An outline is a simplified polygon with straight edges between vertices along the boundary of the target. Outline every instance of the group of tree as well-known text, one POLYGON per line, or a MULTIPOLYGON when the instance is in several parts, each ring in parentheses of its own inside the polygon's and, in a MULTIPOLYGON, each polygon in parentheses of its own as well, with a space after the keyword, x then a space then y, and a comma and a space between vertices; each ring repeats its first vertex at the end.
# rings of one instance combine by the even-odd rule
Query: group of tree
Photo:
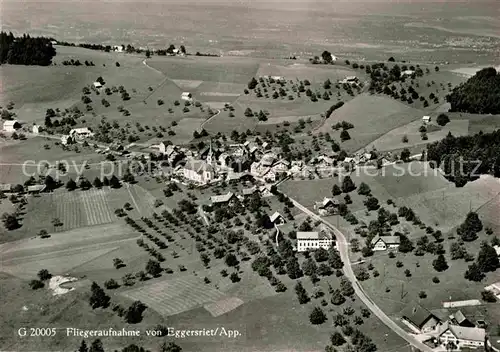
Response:
POLYGON ((500 266, 499 259, 495 249, 491 245, 486 242, 482 242, 476 261, 469 266, 464 276, 467 279, 471 281, 480 281, 484 278, 486 273, 496 271, 500 266))
POLYGON ((464 186, 468 181, 476 179, 480 174, 492 174, 496 177, 500 177, 500 130, 489 133, 480 133, 470 136, 453 137, 450 132, 443 140, 428 145, 427 154, 428 161, 431 161, 431 165, 440 166, 447 178, 459 187, 464 186))
POLYGON ((0 34, 0 63, 5 64, 3 63, 19 65, 34 65, 47 66, 51 64, 53 58, 56 54, 56 52, 52 45, 50 38, 40 37, 33 37, 25 34, 20 37, 16 37, 11 33, 2 32, 0 34))
POLYGON ((500 114, 500 75, 493 66, 479 71, 472 77, 465 82, 454 88, 451 93, 446 98, 451 105, 450 111, 455 112, 463 112, 483 114, 500 114))

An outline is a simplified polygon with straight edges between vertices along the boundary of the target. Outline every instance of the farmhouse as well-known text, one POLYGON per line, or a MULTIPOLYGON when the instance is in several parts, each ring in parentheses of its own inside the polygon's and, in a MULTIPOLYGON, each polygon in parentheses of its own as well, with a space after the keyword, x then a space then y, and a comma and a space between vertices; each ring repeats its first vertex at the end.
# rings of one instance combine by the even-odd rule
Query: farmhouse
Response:
POLYGON ((94 82, 93 83, 93 87, 97 89, 101 89, 103 87, 103 83, 102 85, 101 82, 96 81, 94 82))
POLYGON ((30 194, 37 194, 44 191, 46 187, 45 185, 30 185, 32 186, 28 186, 27 191, 30 194))
POLYGON ((400 237, 398 236, 378 236, 378 235, 373 238, 371 243, 374 251, 381 251, 389 249, 396 249, 399 247, 400 241, 400 237))
POLYGON ((236 195, 231 192, 226 193, 228 194, 211 196, 210 201, 212 205, 229 205, 236 201, 237 199, 236 195))
POLYGON ((335 241, 330 232, 325 228, 323 228, 319 231, 313 232, 297 232, 297 252, 303 252, 311 250, 315 250, 321 248, 327 249, 334 245, 335 241))
POLYGON ((431 117, 429 116, 423 116, 422 118, 422 122, 425 124, 429 123, 431 121, 431 117))
POLYGON ((169 163, 172 164, 182 155, 176 146, 165 142, 161 142, 159 145, 159 150, 160 152, 169 163))
POLYGON ((189 160, 186 164, 182 170, 183 175, 186 179, 203 185, 207 184, 215 178, 215 173, 214 169, 212 165, 202 160, 189 160))
POLYGON ((21 128, 21 124, 16 120, 8 120, 4 122, 3 127, 3 131, 13 133, 11 132, 15 132, 17 129, 21 128))
POLYGON ((409 327, 416 333, 422 333, 429 332, 435 329, 440 322, 439 318, 424 308, 416 304, 412 305, 407 305, 402 314, 402 322, 409 327))
POLYGON ((113 51, 118 52, 123 52, 124 50, 124 46, 122 45, 114 45, 113 47, 113 51))
POLYGON ((331 215, 336 213, 338 209, 339 205, 339 201, 337 199, 333 198, 329 198, 325 197, 322 201, 318 202, 315 203, 314 207, 317 212, 322 216, 331 215))
POLYGON ((181 99, 187 101, 192 101, 192 94, 188 92, 183 92, 181 95, 181 99))
POLYGON ((92 137, 93 135, 92 131, 88 128, 86 127, 82 127, 84 128, 78 128, 70 130, 69 135, 74 138, 77 139, 81 139, 89 137, 92 137))
POLYGON ((273 224, 278 225, 280 225, 286 223, 286 221, 285 219, 280 213, 276 211, 275 213, 270 216, 270 220, 273 224))
POLYGON ((457 346, 457 349, 460 349, 464 347, 471 348, 485 347, 486 334, 485 330, 481 328, 469 327, 465 327, 454 325, 448 321, 438 326, 436 330, 436 337, 440 343, 445 347, 450 341, 457 346))

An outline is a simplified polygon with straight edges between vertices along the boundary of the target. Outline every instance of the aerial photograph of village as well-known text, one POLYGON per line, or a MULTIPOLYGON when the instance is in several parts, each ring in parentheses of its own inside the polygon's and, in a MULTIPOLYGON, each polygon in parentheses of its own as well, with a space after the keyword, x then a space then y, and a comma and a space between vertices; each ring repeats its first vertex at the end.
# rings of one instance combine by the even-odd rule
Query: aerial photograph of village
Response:
POLYGON ((500 1, 494 0, 179 0, 1 0, 0 9, 0 352, 395 352, 500 351, 500 1))

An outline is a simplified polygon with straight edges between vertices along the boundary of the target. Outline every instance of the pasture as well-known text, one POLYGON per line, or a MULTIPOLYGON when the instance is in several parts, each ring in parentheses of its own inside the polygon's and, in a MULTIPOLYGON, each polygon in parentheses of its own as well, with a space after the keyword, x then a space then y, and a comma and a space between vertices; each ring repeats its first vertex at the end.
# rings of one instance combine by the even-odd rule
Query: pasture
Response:
POLYGON ((374 148, 378 151, 387 151, 408 148, 412 148, 419 147, 424 149, 427 144, 435 142, 445 138, 448 133, 450 133, 456 137, 469 135, 469 120, 452 120, 446 125, 442 127, 434 124, 427 126, 427 140, 423 140, 419 131, 419 129, 422 125, 421 121, 416 120, 404 126, 393 129, 374 141, 365 146, 368 151, 374 148), (408 142, 405 144, 402 140, 403 136, 408 137, 408 142))
POLYGON ((157 70, 162 72, 171 79, 178 80, 190 80, 214 82, 220 82, 246 84, 257 72, 259 67, 259 63, 253 59, 249 58, 219 57, 198 57, 193 56, 189 57, 170 57, 164 58, 158 57, 154 57, 148 60, 147 64, 157 70))
POLYGON ((224 294, 209 285, 204 284, 201 278, 197 277, 157 280, 153 283, 121 292, 122 295, 132 300, 140 300, 153 309, 164 316, 174 315, 201 306, 206 303, 214 303, 224 298, 224 294))
POLYGON ((125 203, 131 204, 132 209, 127 212, 128 217, 136 218, 143 216, 150 216, 154 210, 154 197, 142 188, 136 185, 126 186, 119 189, 112 189, 105 187, 101 189, 77 190, 71 192, 61 189, 51 193, 43 193, 38 196, 29 196, 24 216, 21 221, 22 225, 19 229, 7 232, 1 237, 3 242, 22 237, 35 236, 41 229, 50 232, 66 231, 72 229, 112 223, 120 219, 113 213, 117 209, 123 207, 125 203), (55 227, 53 219, 58 219, 62 225, 55 227))
POLYGON ((421 111, 407 106, 390 98, 365 94, 361 94, 348 102, 334 112, 321 128, 317 129, 315 133, 330 133, 336 140, 340 140, 339 136, 340 132, 333 132, 332 126, 338 122, 345 121, 352 123, 355 127, 348 131, 351 137, 351 139, 342 143, 341 147, 348 151, 354 152, 364 148, 364 147, 389 131, 413 121, 421 118, 425 114, 421 111))

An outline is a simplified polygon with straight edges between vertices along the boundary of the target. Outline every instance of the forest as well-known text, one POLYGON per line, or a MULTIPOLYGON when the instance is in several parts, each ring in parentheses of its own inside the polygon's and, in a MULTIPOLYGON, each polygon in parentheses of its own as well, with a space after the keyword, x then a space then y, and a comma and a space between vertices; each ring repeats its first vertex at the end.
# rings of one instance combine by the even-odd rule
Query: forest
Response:
POLYGON ((500 114, 500 74, 492 67, 486 68, 479 71, 467 81, 456 87, 453 90, 447 97, 447 101, 451 104, 450 112, 463 112, 483 114, 500 114))
POLYGON ((52 58, 56 55, 56 51, 52 46, 50 38, 40 37, 31 37, 25 34, 21 37, 16 37, 11 33, 2 32, 0 34, 0 64, 29 65, 34 65, 47 66, 51 64, 52 58))
POLYGON ((442 169, 448 179, 453 182, 459 187, 464 186, 467 182, 477 178, 483 174, 492 174, 496 177, 500 177, 500 130, 490 133, 481 133, 471 136, 467 136, 455 137, 450 134, 442 140, 429 145, 427 151, 427 158, 442 169))

